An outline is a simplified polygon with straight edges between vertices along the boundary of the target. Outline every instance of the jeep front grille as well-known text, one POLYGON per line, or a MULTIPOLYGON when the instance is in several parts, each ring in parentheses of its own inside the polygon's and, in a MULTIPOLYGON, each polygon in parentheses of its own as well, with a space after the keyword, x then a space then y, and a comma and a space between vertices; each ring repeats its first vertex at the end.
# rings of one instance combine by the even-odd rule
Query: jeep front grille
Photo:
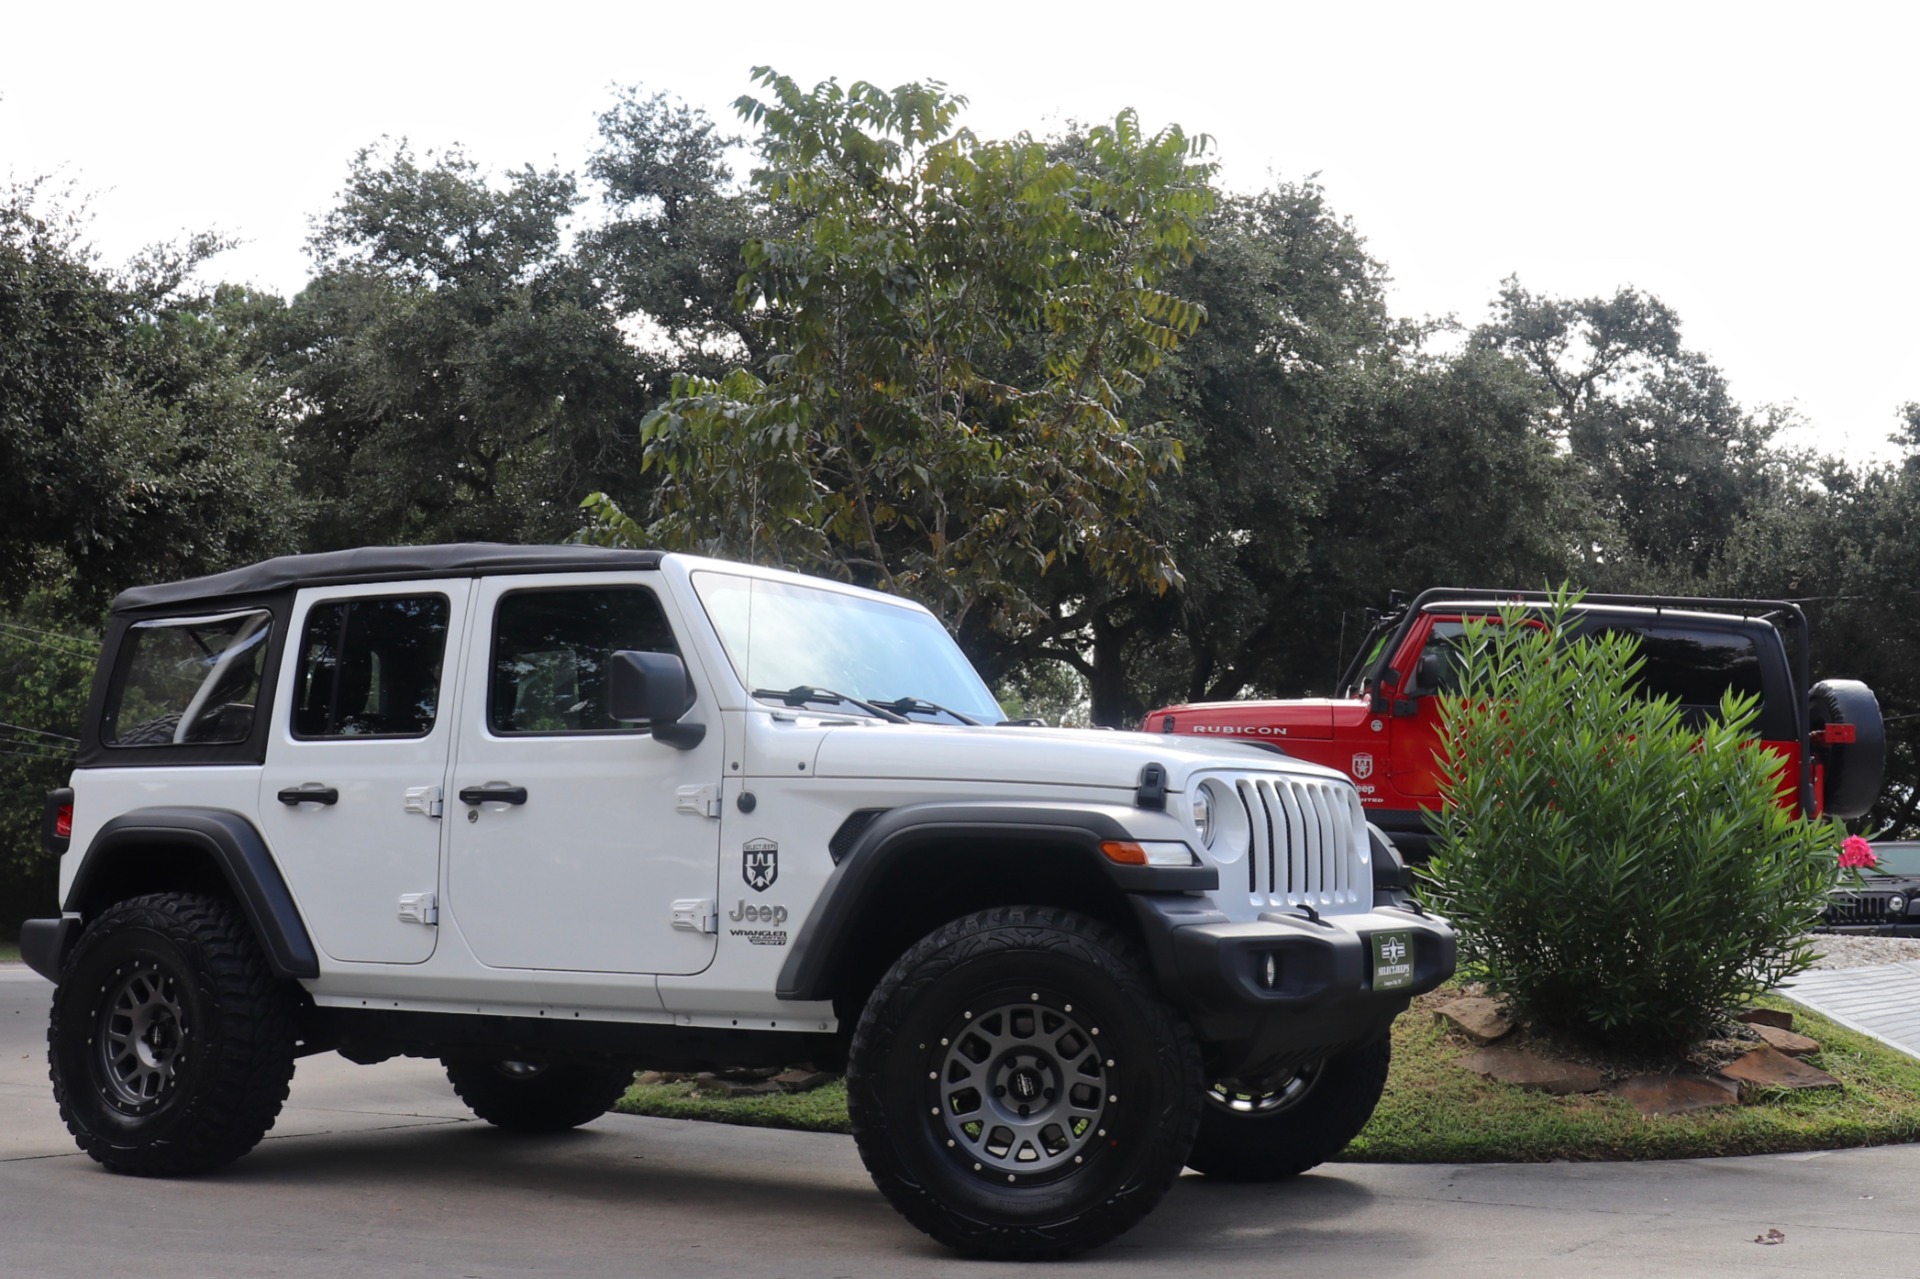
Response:
POLYGON ((1897 916, 1890 913, 1890 892, 1864 892, 1862 893, 1838 894, 1829 899, 1823 922, 1830 924, 1883 924, 1891 922, 1906 923, 1904 912, 1897 916))
POLYGON ((1340 906, 1371 899, 1371 870, 1365 863, 1364 815, 1351 785, 1338 782, 1243 776, 1234 783, 1253 829, 1247 869, 1248 892, 1277 906, 1340 906))

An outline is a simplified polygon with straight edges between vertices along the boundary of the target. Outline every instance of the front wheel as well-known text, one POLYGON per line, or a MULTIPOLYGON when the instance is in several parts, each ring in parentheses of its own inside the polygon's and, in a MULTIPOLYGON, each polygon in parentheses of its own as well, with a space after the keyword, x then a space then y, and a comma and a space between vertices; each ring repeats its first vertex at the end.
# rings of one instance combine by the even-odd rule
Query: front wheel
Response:
POLYGON ((514 1060, 443 1059, 444 1068, 458 1096, 481 1119, 500 1128, 523 1132, 557 1132, 580 1126, 607 1112, 632 1084, 634 1073, 630 1067, 571 1063, 548 1063, 514 1060))
POLYGON ((1206 1090, 1199 1132, 1186 1165, 1210 1178, 1233 1181, 1276 1181, 1296 1176, 1337 1155, 1366 1126, 1384 1090, 1391 1057, 1390 1039, 1384 1035, 1362 1046, 1263 1080, 1222 1080, 1206 1090))
POLYGON ((857 1146, 877 1187, 909 1221, 942 1243, 970 1255, 1009 1259, 1062 1257, 1101 1244, 1130 1228, 1163 1196, 1184 1162, 1198 1122, 1203 1075, 1192 1032, 1155 993, 1129 940, 1103 924, 1062 910, 1027 906, 979 912, 948 924, 909 949, 882 979, 857 1022, 848 1069, 849 1113, 857 1146))
POLYGON ((142 896, 111 906, 88 925, 67 961, 54 996, 47 1036, 55 1097, 66 1125, 83 1151, 112 1171, 153 1176, 200 1173, 222 1166, 252 1149, 272 1126, 288 1093, 294 1063, 295 1001, 289 985, 274 978, 237 909, 227 901, 193 894, 170 893, 142 896))

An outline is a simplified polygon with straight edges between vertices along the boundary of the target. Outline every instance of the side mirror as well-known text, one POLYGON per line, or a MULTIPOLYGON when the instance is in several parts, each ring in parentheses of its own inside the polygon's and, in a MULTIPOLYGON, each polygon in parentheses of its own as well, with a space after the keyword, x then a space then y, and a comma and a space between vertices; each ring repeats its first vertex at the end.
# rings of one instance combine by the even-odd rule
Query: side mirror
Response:
POLYGON ((1419 659, 1412 691, 1415 695, 1425 695, 1440 692, 1449 674, 1449 663, 1446 654, 1437 652, 1424 652, 1419 659))
POLYGON ((653 737, 678 749, 692 749, 704 738, 704 724, 680 722, 695 700, 684 662, 675 654, 623 650, 612 653, 609 664, 608 705, 610 718, 623 723, 645 723, 651 725, 653 737))
POLYGON ((1400 672, 1389 665, 1380 671, 1373 684, 1373 691, 1369 704, 1371 714, 1382 715, 1392 712, 1393 700, 1390 690, 1394 689, 1400 682, 1400 672))

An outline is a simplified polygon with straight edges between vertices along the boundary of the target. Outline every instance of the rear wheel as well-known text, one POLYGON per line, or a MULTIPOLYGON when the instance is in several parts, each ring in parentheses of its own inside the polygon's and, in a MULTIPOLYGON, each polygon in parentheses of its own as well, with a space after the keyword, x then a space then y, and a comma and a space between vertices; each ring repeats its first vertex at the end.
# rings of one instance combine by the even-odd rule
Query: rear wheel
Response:
POLYGON ((964 1253, 999 1258, 1058 1258, 1104 1243, 1135 1224, 1162 1196, 1182 1166, 1197 1123, 1203 1074, 1192 1032, 1156 995, 1128 941, 1110 927, 1051 908, 998 908, 947 924, 909 950, 883 978, 858 1021, 848 1066, 849 1111, 856 1143, 877 1186, 909 1221, 939 1241, 964 1253))
POLYGON ((62 1117, 82 1150, 112 1171, 144 1175, 186 1175, 220 1167, 252 1149, 272 1126, 287 1095, 294 1064, 295 1002, 290 987, 274 977, 235 907, 221 899, 174 893, 137 897, 108 908, 86 928, 69 958, 54 996, 48 1034, 51 1074, 62 1117))
POLYGON ((1390 1040, 1385 1035, 1363 1046, 1263 1080, 1222 1080, 1207 1090, 1197 1139, 1186 1164, 1209 1178, 1234 1181, 1271 1181, 1294 1177, 1337 1155, 1365 1127, 1383 1092, 1390 1062, 1390 1040))
POLYGON ((505 1129, 524 1132, 557 1132, 580 1126, 607 1112, 632 1084, 634 1073, 630 1067, 497 1059, 491 1060, 443 1059, 448 1078, 462 1101, 486 1122, 505 1129))

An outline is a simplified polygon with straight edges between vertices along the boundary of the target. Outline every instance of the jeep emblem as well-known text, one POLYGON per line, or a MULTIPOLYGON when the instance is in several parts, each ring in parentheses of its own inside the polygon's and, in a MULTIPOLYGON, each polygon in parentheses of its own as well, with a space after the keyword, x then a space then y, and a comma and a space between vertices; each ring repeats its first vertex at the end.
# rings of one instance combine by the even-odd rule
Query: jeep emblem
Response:
POLYGON ((743 877, 748 886, 757 892, 763 892, 775 883, 778 873, 778 850, 776 842, 768 839, 756 839, 743 844, 743 877))
POLYGON ((1357 753, 1352 756, 1351 767, 1351 774, 1353 778, 1363 780, 1372 776, 1374 765, 1374 759, 1371 753, 1357 753))

